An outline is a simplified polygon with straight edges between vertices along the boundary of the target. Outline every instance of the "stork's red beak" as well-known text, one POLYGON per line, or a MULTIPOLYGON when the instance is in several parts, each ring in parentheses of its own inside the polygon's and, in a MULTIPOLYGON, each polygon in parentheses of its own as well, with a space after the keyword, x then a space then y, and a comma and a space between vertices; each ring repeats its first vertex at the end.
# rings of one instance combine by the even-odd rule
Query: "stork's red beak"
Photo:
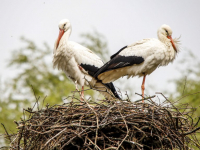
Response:
POLYGON ((176 46, 175 45, 171 36, 167 36, 168 40, 169 38, 175 51, 177 52, 176 46))
POLYGON ((62 29, 60 29, 57 41, 56 46, 56 50, 59 44, 60 40, 62 37, 64 33, 64 30, 62 29))

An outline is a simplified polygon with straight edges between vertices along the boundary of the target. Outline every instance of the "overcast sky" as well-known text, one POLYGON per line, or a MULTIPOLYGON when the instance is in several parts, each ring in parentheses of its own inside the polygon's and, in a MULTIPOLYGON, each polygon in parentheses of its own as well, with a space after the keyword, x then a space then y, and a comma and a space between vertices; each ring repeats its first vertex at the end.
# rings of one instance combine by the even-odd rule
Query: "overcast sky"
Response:
MULTIPOLYGON (((110 54, 115 52, 124 46, 145 38, 157 38, 157 29, 163 24, 168 24, 173 30, 172 38, 181 36, 182 50, 174 63, 165 67, 161 67, 146 78, 147 85, 154 85, 155 91, 151 91, 151 95, 155 92, 161 92, 169 87, 168 80, 174 77, 178 77, 178 73, 175 68, 175 65, 183 55, 184 48, 190 49, 197 55, 199 55, 200 27, 200 0, 118 0, 69 0, 17 0, 0 0, 0 18, 1 22, 0 27, 1 38, 0 43, 0 75, 2 80, 4 80, 10 76, 10 70, 6 68, 6 60, 9 58, 11 50, 20 48, 22 44, 19 39, 22 35, 29 39, 35 41, 37 45, 42 45, 43 42, 47 42, 53 49, 54 42, 58 35, 58 24, 60 20, 66 18, 70 20, 72 25, 72 32, 70 40, 80 42, 80 34, 92 31, 94 28, 105 36, 109 44, 110 54)), ((140 88, 142 80, 136 77, 127 81, 136 84, 137 89, 135 92, 140 92, 140 88)))

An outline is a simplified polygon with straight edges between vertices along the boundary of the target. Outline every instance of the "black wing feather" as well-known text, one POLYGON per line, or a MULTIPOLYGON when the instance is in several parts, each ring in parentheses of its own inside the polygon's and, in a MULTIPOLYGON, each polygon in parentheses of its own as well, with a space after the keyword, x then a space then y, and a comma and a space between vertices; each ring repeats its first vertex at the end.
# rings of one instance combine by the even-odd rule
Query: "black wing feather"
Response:
POLYGON ((110 89, 116 98, 121 99, 116 90, 112 82, 104 84, 104 85, 110 89))
POLYGON ((104 72, 111 70, 122 68, 127 66, 131 66, 135 64, 142 64, 140 63, 144 62, 144 58, 140 56, 126 56, 116 55, 114 58, 109 61, 98 70, 97 73, 96 72, 94 76, 96 79, 98 75, 104 72))
POLYGON ((122 48, 117 52, 110 57, 110 59, 112 59, 120 53, 123 49, 127 48, 127 46, 125 46, 122 48))
MULTIPOLYGON (((95 73, 99 70, 99 68, 93 65, 83 64, 79 65, 86 71, 89 73, 88 74, 94 77, 95 73)), ((101 83, 104 85, 112 91, 112 92, 116 98, 121 99, 116 90, 112 82, 110 83, 106 83, 108 84, 101 83)), ((100 80, 99 82, 101 82, 100 80)))
POLYGON ((88 72, 89 75, 94 76, 94 75, 99 69, 99 68, 93 65, 85 64, 80 64, 80 65, 84 70, 88 72))

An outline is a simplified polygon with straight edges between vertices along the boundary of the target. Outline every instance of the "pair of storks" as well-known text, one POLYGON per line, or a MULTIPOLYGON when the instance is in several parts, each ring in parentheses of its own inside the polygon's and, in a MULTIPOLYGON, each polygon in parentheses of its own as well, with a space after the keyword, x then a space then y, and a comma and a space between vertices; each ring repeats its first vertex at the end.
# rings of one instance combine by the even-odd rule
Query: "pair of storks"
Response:
POLYGON ((99 91, 107 98, 120 98, 112 82, 123 76, 133 77, 134 76, 143 76, 143 80, 141 88, 142 90, 142 95, 144 98, 145 80, 146 76, 152 73, 157 67, 166 65, 174 60, 179 50, 178 47, 178 39, 172 39, 172 31, 170 27, 165 24, 160 27, 157 32, 158 39, 153 38, 145 39, 136 42, 130 45, 124 47, 118 51, 118 52, 111 56, 109 61, 104 64, 100 57, 99 57, 93 52, 87 48, 73 41, 69 41, 69 37, 71 33, 72 29, 70 22, 66 19, 62 19, 59 24, 59 34, 58 38, 55 43, 54 51, 53 66, 55 68, 61 69, 76 85, 76 89, 78 90, 77 84, 82 87, 81 92, 81 99, 85 98, 84 97, 84 85, 88 86, 99 91))

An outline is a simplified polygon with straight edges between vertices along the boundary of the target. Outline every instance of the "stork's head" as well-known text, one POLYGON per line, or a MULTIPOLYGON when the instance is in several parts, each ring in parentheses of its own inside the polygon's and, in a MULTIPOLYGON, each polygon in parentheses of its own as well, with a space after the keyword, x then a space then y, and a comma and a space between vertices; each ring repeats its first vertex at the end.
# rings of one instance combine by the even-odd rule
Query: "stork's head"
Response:
POLYGON ((171 26, 169 26, 165 24, 163 24, 158 30, 157 34, 160 41, 164 42, 164 40, 165 42, 167 38, 171 40, 170 41, 175 51, 177 52, 177 49, 172 38, 172 31, 170 27, 171 26))
POLYGON ((64 33, 70 29, 71 29, 71 25, 68 19, 62 19, 59 23, 58 28, 59 26, 59 35, 55 46, 56 50, 62 37, 64 33))
POLYGON ((68 19, 62 19, 59 23, 58 28, 59 26, 59 29, 64 31, 65 32, 72 27, 71 26, 71 25, 68 19))

